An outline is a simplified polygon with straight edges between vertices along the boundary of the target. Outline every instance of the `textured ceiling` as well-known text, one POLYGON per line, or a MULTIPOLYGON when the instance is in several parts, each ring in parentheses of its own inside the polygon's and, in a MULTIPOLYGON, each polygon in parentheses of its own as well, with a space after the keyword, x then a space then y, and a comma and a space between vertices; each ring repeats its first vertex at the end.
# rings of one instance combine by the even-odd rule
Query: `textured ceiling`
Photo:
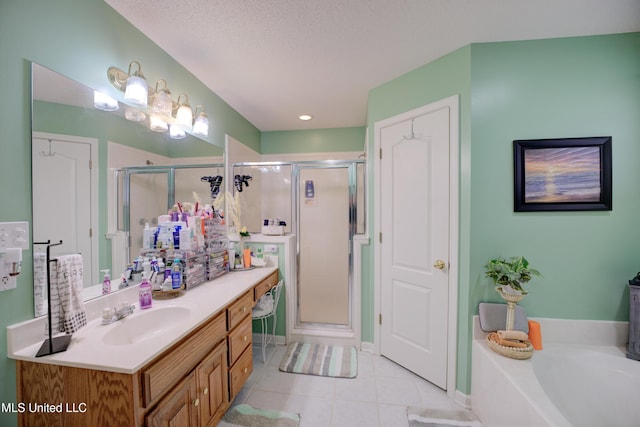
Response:
POLYGON ((104 0, 247 119, 262 131, 361 126, 365 125, 368 90, 470 43, 479 42, 533 39, 640 31, 640 0, 296 0, 104 0), (304 112, 315 116, 310 122, 301 122, 296 117, 304 112))

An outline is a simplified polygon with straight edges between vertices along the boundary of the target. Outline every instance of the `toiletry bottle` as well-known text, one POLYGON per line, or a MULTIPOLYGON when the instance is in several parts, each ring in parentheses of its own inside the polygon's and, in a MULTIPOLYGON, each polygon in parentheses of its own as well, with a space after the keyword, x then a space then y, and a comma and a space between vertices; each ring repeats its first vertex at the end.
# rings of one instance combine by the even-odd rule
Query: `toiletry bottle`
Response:
POLYGON ((111 282, 110 278, 109 271, 108 269, 104 270, 100 270, 105 273, 104 274, 102 289, 102 295, 106 295, 110 293, 111 291, 111 282))
POLYGON ((162 258, 158 258, 157 266, 158 270, 158 274, 156 276, 156 282, 160 285, 162 284, 165 278, 165 265, 162 258))
POLYGON ((172 265, 172 288, 174 289, 178 289, 181 287, 182 281, 182 274, 181 270, 180 259, 179 258, 175 258, 172 265))
POLYGON ((153 231, 150 227, 148 221, 145 225, 143 232, 143 248, 146 249, 150 249, 153 239, 153 231))
POLYGON ((142 267, 143 273, 146 273, 147 278, 149 278, 151 273, 151 263, 148 257, 145 257, 143 263, 142 262, 142 267))
POLYGON ((140 309, 147 309, 152 307, 152 288, 145 273, 143 276, 141 284, 139 286, 139 303, 140 309))

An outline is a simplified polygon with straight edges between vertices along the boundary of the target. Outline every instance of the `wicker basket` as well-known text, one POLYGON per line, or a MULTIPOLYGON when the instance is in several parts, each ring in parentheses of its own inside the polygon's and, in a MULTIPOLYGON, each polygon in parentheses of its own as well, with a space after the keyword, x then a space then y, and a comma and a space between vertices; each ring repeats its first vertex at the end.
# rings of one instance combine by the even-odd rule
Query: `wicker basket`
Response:
POLYGON ((534 349, 530 341, 524 341, 529 345, 525 348, 520 348, 503 346, 491 340, 490 340, 488 336, 486 340, 489 347, 495 352, 506 357, 523 360, 528 359, 533 355, 534 349))

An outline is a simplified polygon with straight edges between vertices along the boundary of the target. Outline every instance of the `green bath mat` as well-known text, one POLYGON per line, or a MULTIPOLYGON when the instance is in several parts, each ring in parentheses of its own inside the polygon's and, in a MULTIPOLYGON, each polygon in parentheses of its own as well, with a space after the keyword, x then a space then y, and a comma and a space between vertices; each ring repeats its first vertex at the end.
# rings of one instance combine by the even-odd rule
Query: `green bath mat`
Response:
POLYGON ((482 425, 472 412, 464 409, 432 409, 421 407, 407 407, 407 416, 410 427, 482 427, 482 425))
POLYGON ((357 352, 355 347, 346 347, 317 344, 310 344, 295 342, 289 345, 279 368, 283 372, 297 373, 311 375, 347 378, 355 378, 357 374, 357 352))
POLYGON ((218 425, 220 427, 224 426, 228 427, 235 426, 258 427, 295 427, 299 426, 300 419, 300 415, 281 411, 259 409, 246 404, 242 404, 230 408, 224 416, 222 420, 218 425))

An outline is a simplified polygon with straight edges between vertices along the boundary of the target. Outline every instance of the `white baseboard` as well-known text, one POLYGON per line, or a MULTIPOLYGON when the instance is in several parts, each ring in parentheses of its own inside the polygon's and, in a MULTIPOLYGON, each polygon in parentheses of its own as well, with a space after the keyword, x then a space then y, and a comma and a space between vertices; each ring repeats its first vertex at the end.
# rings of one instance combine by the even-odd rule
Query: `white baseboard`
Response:
MULTIPOLYGON (((276 335, 274 339, 270 344, 274 343, 276 345, 287 345, 285 336, 276 335)), ((253 342, 255 346, 256 344, 260 346, 262 341, 262 337, 260 333, 253 333, 252 336, 253 342)))
POLYGON ((471 410, 472 406, 472 403, 471 396, 463 393, 459 390, 455 391, 454 399, 456 402, 465 408, 471 410))
POLYGON ((369 342, 361 342, 361 346, 360 350, 363 351, 365 351, 373 354, 377 354, 375 350, 375 347, 373 343, 369 342))

